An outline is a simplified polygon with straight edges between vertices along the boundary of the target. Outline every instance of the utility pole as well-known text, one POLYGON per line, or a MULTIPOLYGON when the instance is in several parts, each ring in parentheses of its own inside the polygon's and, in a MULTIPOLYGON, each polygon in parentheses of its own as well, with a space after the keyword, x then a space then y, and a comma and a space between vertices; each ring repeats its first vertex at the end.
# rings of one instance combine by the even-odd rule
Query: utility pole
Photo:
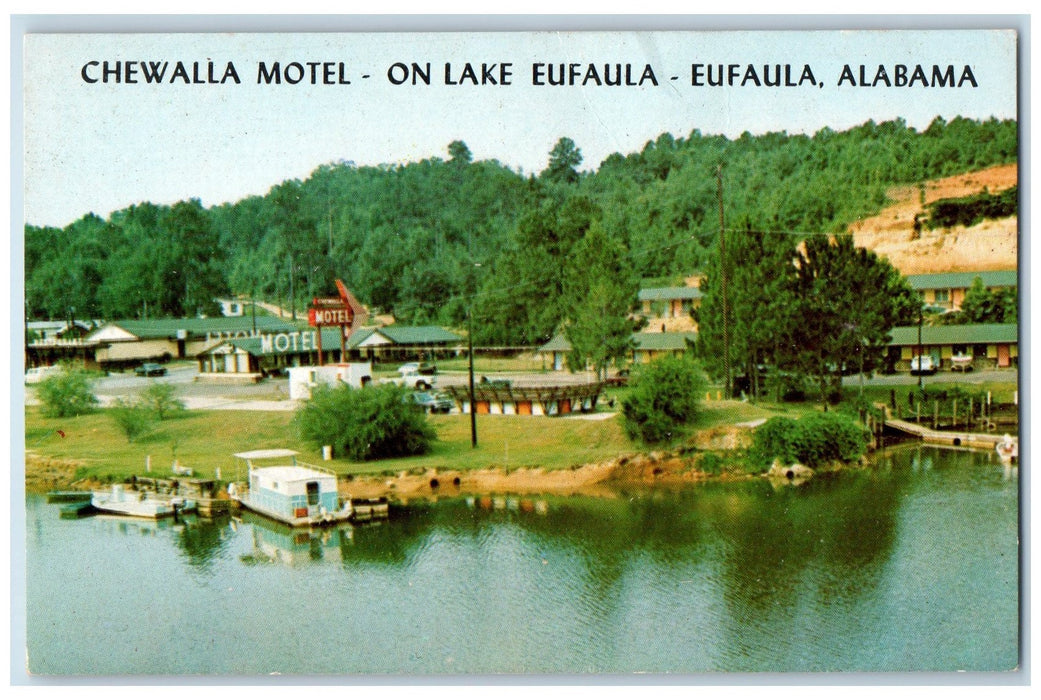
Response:
POLYGON ((725 241, 725 226, 723 196, 722 171, 723 163, 718 163, 716 172, 717 182, 717 196, 719 211, 719 218, 720 234, 719 238, 720 260, 720 285, 722 308, 723 361, 725 378, 724 395, 727 399, 732 398, 732 385, 730 359, 728 309, 727 286, 727 263, 725 241))
POLYGON ((474 369, 473 340, 472 307, 472 298, 470 304, 470 308, 467 312, 468 334, 469 398, 472 449, 477 447, 476 411, 475 398, 474 369))
POLYGON ((922 357, 923 348, 922 345, 923 307, 924 302, 920 302, 919 307, 918 332, 917 362, 918 360, 918 384, 920 396, 924 396, 922 357))
POLYGON ((295 290, 294 286, 295 268, 295 262, 292 255, 290 255, 290 264, 289 268, 290 270, 289 287, 291 311, 291 316, 292 320, 296 321, 295 304, 295 290))

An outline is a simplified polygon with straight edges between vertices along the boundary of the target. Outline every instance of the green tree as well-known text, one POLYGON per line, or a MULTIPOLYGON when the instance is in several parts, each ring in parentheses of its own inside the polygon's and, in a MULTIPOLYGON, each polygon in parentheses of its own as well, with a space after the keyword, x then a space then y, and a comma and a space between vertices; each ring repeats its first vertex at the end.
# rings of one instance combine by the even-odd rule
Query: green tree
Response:
POLYGON ((564 333, 573 348, 567 359, 571 371, 581 371, 591 363, 599 378, 605 378, 610 363, 626 356, 631 349, 634 324, 631 315, 637 304, 639 281, 628 265, 621 244, 606 233, 598 222, 593 222, 583 238, 572 248, 563 285, 564 333))
POLYGON ((898 325, 908 325, 917 319, 920 297, 890 263, 868 250, 855 247, 849 233, 832 236, 816 236, 804 240, 796 261, 794 285, 788 301, 796 322, 786 335, 792 341, 782 349, 782 366, 800 369, 817 380, 823 407, 827 408, 829 394, 839 391, 843 371, 869 372, 883 364, 888 347, 891 329, 898 325))
POLYGON ((308 402, 298 411, 295 418, 303 439, 315 446, 332 445, 336 451, 354 460, 366 460, 422 454, 427 452, 436 435, 425 414, 409 400, 408 390, 391 384, 379 384, 356 389, 346 385, 333 388, 319 387, 308 402))
POLYGON ((988 290, 984 285, 981 277, 976 276, 961 305, 960 322, 965 323, 1016 323, 1018 316, 1018 301, 1014 290, 1004 289, 988 290))
POLYGON ((542 175, 552 181, 563 183, 575 183, 580 179, 577 169, 583 160, 581 152, 573 140, 567 137, 562 137, 555 145, 550 154, 548 166, 542 175))
POLYGON ((701 305, 691 312, 698 325, 697 351, 699 356, 714 376, 724 378, 729 368, 730 377, 747 377, 751 396, 758 396, 761 387, 760 366, 776 363, 779 349, 783 347, 793 325, 800 322, 789 307, 791 283, 795 269, 793 263, 796 254, 787 237, 753 231, 747 223, 745 229, 727 232, 727 261, 722 262, 718 246, 711 257, 705 275, 700 285, 703 295, 701 305), (723 335, 723 274, 726 278, 726 344, 723 335))
POLYGON ((140 406, 152 414, 161 421, 171 417, 185 410, 185 403, 177 398, 177 390, 174 385, 164 382, 153 382, 140 394, 140 406))
POLYGON ((67 368, 64 372, 48 377, 36 385, 35 393, 42 406, 42 411, 45 416, 62 418, 82 415, 92 412, 99 402, 93 391, 92 381, 86 372, 67 368))
POLYGON ((460 140, 453 140, 448 147, 448 151, 451 163, 461 165, 466 165, 472 162, 472 153, 466 144, 460 140))
POLYGON ((689 355, 662 357, 638 368, 633 378, 630 394, 622 402, 623 427, 630 438, 649 444, 655 444, 673 440, 683 435, 690 424, 695 420, 700 409, 700 398, 704 393, 707 386, 707 380, 699 364, 689 355))
POLYGON ((508 248, 494 259, 490 273, 483 281, 477 300, 475 336, 479 341, 518 345, 546 342, 560 326, 564 317, 565 283, 574 248, 601 212, 589 198, 578 195, 563 196, 553 190, 539 189, 539 202, 521 219, 512 235, 508 248))

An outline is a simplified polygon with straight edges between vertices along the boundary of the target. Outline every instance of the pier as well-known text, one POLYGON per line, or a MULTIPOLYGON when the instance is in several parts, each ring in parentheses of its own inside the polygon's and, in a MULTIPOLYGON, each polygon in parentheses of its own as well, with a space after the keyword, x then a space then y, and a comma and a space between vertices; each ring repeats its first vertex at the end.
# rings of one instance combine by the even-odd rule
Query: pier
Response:
MULTIPOLYGON (((884 406, 878 406, 887 412, 881 427, 885 431, 921 439, 924 443, 962 447, 972 447, 993 450, 1000 443, 1004 441, 1004 435, 966 431, 934 429, 920 423, 891 417, 888 408, 884 406)), ((1018 443, 1018 435, 1012 438, 1018 443)))

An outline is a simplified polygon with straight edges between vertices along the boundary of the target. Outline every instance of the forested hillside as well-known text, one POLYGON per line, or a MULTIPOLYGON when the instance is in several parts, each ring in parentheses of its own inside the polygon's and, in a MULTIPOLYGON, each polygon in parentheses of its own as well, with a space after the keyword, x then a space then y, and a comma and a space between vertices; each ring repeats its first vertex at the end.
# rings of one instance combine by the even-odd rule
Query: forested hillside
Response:
POLYGON ((62 229, 25 226, 25 288, 29 318, 65 318, 74 307, 76 317, 116 318, 214 313, 213 296, 233 294, 249 295, 302 309, 309 297, 333 292, 332 279, 342 278, 362 302, 406 322, 465 327, 468 310, 478 321, 474 333, 484 343, 529 344, 546 340, 573 313, 582 289, 619 288, 617 303, 625 305, 643 280, 674 281, 703 266, 718 237, 720 180, 726 228, 791 236, 843 230, 852 222, 881 210, 888 188, 1016 161, 1017 125, 1012 121, 936 120, 921 133, 898 121, 865 124, 840 133, 825 128, 812 136, 775 133, 731 139, 694 132, 681 139, 665 133, 638 153, 612 155, 599 165, 582 163, 581 145, 563 137, 548 156, 544 172, 526 177, 494 161, 475 161, 462 140, 447 145, 447 155, 404 165, 369 167, 342 161, 320 166, 306 180, 278 183, 266 194, 206 209, 195 200, 170 206, 142 203, 102 218, 92 213, 62 229))

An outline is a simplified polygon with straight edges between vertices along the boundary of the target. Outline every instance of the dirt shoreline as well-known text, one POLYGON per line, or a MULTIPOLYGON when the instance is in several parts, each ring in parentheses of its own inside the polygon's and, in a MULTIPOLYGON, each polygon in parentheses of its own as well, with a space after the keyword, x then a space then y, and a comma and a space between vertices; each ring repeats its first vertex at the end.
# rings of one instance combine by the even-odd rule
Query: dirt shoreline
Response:
MULTIPOLYGON (((343 497, 364 498, 386 497, 403 499, 458 494, 489 495, 493 494, 614 495, 619 488, 627 486, 681 486, 711 479, 746 478, 730 475, 716 476, 699 469, 699 461, 706 452, 725 452, 746 447, 751 443, 751 428, 743 426, 728 426, 700 431, 690 443, 698 445, 698 451, 684 454, 674 451, 658 451, 625 454, 599 462, 575 466, 571 469, 517 468, 491 467, 469 470, 431 469, 421 473, 402 471, 395 475, 339 476, 339 491, 343 497)), ((51 458, 28 450, 26 454, 25 484, 27 492, 44 493, 50 490, 105 488, 105 484, 92 480, 75 480, 77 469, 85 464, 81 461, 51 458)))

